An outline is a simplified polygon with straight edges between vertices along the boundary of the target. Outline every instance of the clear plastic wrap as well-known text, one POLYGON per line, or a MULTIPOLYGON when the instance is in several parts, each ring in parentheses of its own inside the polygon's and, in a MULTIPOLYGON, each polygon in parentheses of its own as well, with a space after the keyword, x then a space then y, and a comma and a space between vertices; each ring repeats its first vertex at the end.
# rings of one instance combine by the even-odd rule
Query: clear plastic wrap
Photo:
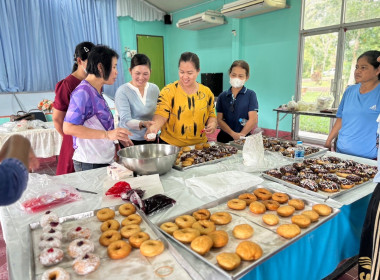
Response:
POLYGON ((127 192, 128 191, 132 190, 132 187, 131 189, 130 184, 124 181, 120 181, 120 182, 115 183, 111 188, 107 190, 106 195, 106 196, 121 197, 122 194, 127 192))
POLYGON ((318 97, 317 102, 317 110, 323 110, 330 109, 334 101, 334 97, 330 95, 331 96, 322 96, 318 97))

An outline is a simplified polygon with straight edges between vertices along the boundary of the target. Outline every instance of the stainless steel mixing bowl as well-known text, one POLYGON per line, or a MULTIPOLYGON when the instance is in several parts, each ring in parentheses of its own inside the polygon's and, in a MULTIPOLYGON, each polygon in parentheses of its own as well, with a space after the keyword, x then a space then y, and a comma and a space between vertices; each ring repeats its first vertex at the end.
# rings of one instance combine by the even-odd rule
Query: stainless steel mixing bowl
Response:
POLYGON ((159 174, 161 175, 169 171, 172 167, 175 161, 180 148, 178 147, 166 144, 148 144, 144 145, 138 145, 124 148, 118 151, 118 155, 120 159, 124 166, 140 175, 159 174))

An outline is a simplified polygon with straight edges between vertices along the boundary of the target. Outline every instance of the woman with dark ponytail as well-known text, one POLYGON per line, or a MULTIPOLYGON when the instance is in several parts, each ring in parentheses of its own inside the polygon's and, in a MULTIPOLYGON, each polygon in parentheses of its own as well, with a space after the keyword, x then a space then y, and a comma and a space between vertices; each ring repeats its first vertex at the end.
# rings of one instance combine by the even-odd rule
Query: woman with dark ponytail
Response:
POLYGON ((82 42, 76 46, 74 56, 74 62, 71 74, 56 84, 55 91, 55 98, 53 106, 54 107, 53 114, 53 122, 56 129, 62 136, 63 140, 57 166, 56 175, 60 175, 74 172, 74 168, 72 158, 74 153, 72 136, 63 134, 63 123, 70 101, 71 93, 79 84, 83 80, 87 77, 86 67, 87 65, 87 60, 89 53, 94 46, 94 44, 90 42, 82 42))

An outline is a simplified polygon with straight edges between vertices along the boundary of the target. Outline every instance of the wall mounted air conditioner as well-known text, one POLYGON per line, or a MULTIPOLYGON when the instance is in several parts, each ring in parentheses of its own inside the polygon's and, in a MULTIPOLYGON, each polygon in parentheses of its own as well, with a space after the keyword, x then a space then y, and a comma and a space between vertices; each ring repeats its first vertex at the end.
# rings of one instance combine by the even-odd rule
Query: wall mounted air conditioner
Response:
POLYGON ((190 30, 198 30, 213 27, 224 24, 225 22, 223 15, 219 12, 213 11, 205 11, 205 12, 197 14, 193 16, 187 18, 181 19, 176 24, 178 28, 190 30))
POLYGON ((282 9, 286 7, 286 0, 238 0, 240 1, 235 1, 224 5, 221 11, 222 14, 227 17, 238 18, 242 18, 260 14, 270 12, 275 10, 282 9))

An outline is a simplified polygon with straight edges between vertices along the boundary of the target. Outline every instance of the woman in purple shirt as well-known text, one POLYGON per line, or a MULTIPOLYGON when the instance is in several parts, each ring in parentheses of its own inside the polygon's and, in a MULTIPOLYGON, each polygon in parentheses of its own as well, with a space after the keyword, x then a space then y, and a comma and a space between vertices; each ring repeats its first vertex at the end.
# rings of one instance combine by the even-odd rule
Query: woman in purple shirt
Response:
POLYGON ((73 92, 71 97, 69 106, 64 121, 63 129, 64 133, 73 136, 73 146, 75 151, 73 156, 74 168, 76 172, 86 170, 104 167, 113 162, 118 146, 114 144, 114 140, 120 140, 126 146, 133 145, 128 136, 132 134, 125 128, 114 128, 114 121, 113 116, 101 92, 104 85, 112 85, 115 81, 117 77, 117 64, 118 54, 113 50, 105 46, 95 46, 89 54, 86 70, 88 74, 87 78, 81 82, 73 92))

